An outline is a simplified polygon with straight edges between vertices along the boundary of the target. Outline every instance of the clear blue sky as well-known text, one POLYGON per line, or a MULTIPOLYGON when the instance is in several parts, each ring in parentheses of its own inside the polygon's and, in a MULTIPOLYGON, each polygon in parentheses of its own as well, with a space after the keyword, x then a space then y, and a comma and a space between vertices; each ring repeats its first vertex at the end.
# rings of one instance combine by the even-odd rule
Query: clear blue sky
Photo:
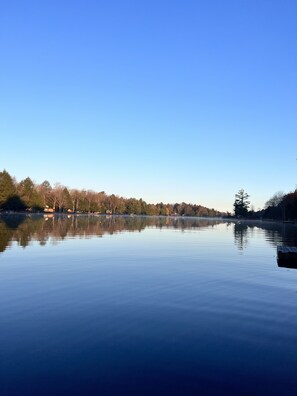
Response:
POLYGON ((247 191, 255 208, 262 207, 267 199, 278 190, 291 191, 297 186, 297 0, 212 0, 86 1, 3 1, 0 5, 0 134, 1 138, 0 169, 6 169, 19 180, 29 175, 37 184, 46 179, 53 183, 57 181, 70 187, 88 188, 129 197, 141 197, 148 202, 190 202, 231 211, 235 193, 242 187, 247 191))

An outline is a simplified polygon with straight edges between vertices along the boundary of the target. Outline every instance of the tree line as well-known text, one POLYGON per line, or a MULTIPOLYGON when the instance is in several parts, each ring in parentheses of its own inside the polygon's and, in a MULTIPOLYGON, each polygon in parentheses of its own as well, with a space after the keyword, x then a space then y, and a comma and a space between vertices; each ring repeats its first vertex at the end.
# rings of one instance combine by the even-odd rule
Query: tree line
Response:
POLYGON ((46 180, 39 184, 34 183, 29 176, 19 182, 4 169, 0 174, 0 211, 25 211, 39 212, 43 211, 65 213, 82 213, 142 215, 162 215, 167 216, 171 215, 182 216, 215 217, 222 217, 225 213, 196 204, 184 203, 166 204, 162 202, 155 204, 146 203, 143 199, 125 198, 114 194, 108 195, 104 191, 98 192, 91 190, 71 189, 59 183, 52 185, 46 180))
POLYGON ((281 220, 286 221, 292 221, 297 220, 297 188, 295 191, 287 193, 279 192, 276 193, 266 202, 265 207, 261 213, 263 218, 269 218, 281 220))
POLYGON ((263 219, 267 219, 289 221, 293 221, 297 220, 297 188, 295 191, 287 193, 279 192, 275 193, 265 204, 264 209, 256 211, 250 210, 250 206, 249 195, 242 189, 235 195, 234 208, 234 215, 239 218, 263 219))

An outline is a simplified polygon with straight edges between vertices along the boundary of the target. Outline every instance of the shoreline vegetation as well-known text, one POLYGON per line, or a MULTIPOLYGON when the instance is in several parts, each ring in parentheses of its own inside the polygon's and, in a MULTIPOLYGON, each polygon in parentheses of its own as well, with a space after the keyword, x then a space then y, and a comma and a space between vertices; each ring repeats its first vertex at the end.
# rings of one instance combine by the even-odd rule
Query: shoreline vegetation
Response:
POLYGON ((240 190, 235 196, 234 209, 234 216, 229 212, 223 212, 197 204, 185 203, 164 203, 150 204, 141 199, 131 198, 126 198, 113 194, 109 195, 102 191, 98 192, 91 190, 70 189, 59 183, 52 185, 46 180, 40 184, 36 184, 28 177, 19 182, 4 169, 0 174, 0 214, 23 213, 64 214, 120 215, 165 216, 186 217, 239 219, 244 220, 268 220, 290 222, 297 222, 297 190, 286 194, 279 192, 275 193, 266 203, 264 209, 256 211, 249 209, 250 204, 248 200, 249 196, 244 190, 240 190))
POLYGON ((53 186, 46 180, 40 184, 36 184, 28 177, 18 183, 5 169, 0 174, 0 212, 10 212, 53 213, 84 214, 125 215, 168 216, 217 217, 227 216, 227 213, 223 212, 196 204, 184 203, 186 202, 171 204, 162 202, 155 204, 148 203, 141 199, 131 198, 126 198, 113 194, 109 195, 102 191, 98 192, 91 190, 70 189, 63 185, 57 183, 53 186))

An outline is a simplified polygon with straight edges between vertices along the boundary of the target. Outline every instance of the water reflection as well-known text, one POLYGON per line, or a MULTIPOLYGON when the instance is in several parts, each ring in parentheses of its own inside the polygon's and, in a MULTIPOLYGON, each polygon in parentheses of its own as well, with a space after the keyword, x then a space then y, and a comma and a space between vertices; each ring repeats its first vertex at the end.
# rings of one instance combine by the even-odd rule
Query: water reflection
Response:
POLYGON ((47 216, 39 215, 15 215, 10 214, 0 216, 0 252, 2 252, 13 242, 17 242, 20 246, 25 247, 29 245, 31 241, 39 241, 40 245, 45 245, 49 240, 59 241, 67 238, 86 238, 92 236, 102 237, 105 234, 113 235, 112 234, 126 231, 131 232, 140 232, 148 227, 161 228, 173 228, 182 230, 210 227, 220 224, 223 220, 214 220, 190 218, 172 217, 116 216, 107 216, 67 215, 51 215, 47 216))
POLYGON ((39 215, 0 215, 0 252, 2 252, 13 242, 17 242, 20 246, 25 247, 29 245, 31 241, 39 241, 40 245, 46 245, 49 240, 54 241, 60 241, 66 238, 87 238, 93 236, 101 237, 105 234, 113 235, 112 234, 126 231, 131 232, 142 232, 146 227, 163 228, 172 228, 182 230, 198 229, 213 227, 223 223, 228 227, 233 227, 234 239, 234 243, 241 252, 248 247, 249 240, 257 235, 257 233, 265 233, 265 238, 268 243, 275 247, 279 245, 292 246, 297 246, 297 225, 273 222, 228 222, 218 219, 185 218, 179 217, 105 216, 92 216, 80 215, 76 216, 58 215, 51 215, 47 216, 39 215))
POLYGON ((234 242, 236 246, 237 246, 239 250, 242 250, 247 247, 248 243, 248 234, 249 228, 247 224, 245 223, 238 222, 234 224, 234 242))
POLYGON ((1 215, 0 220, 0 248, 2 252, 11 244, 12 248, 0 257, 0 324, 1 360, 0 381, 1 395, 82 395, 168 395, 172 396, 195 395, 282 395, 296 395, 297 342, 296 289, 297 272, 277 269, 273 253, 275 244, 297 244, 296 226, 278 223, 240 222, 193 218, 85 216, 40 216, 1 215), (61 249, 50 245, 66 238, 82 238, 60 244, 61 249), (35 245, 23 252, 15 245, 28 246, 33 240, 35 245), (106 237, 120 232, 127 232, 120 237, 106 237), (84 240, 96 236, 101 239, 84 240))
POLYGON ((287 246, 297 246, 297 225, 284 223, 280 222, 263 222, 259 221, 255 222, 242 221, 234 223, 234 242, 240 251, 244 249, 248 246, 249 241, 252 237, 256 236, 259 231, 264 231, 265 238, 268 243, 275 247, 282 245, 287 246))

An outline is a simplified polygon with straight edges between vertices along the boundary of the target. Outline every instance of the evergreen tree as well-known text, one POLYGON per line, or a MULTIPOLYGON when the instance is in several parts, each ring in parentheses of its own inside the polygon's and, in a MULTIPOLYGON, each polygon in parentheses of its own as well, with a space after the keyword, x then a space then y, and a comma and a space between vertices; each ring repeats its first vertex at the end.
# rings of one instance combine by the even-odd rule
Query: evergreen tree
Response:
POLYGON ((32 180, 28 177, 26 179, 22 180, 19 184, 18 188, 19 192, 19 195, 21 199, 24 203, 27 208, 36 209, 42 209, 43 205, 43 200, 41 195, 37 190, 32 180))
POLYGON ((2 171, 4 172, 0 172, 0 209, 10 209, 9 204, 10 200, 14 197, 16 193, 16 189, 12 178, 9 173, 5 170, 2 171))
POLYGON ((249 196, 242 188, 237 194, 235 194, 234 210, 235 216, 242 217, 246 216, 247 215, 250 203, 248 200, 249 196))
POLYGON ((72 201, 71 196, 69 191, 66 186, 63 191, 64 198, 63 199, 64 207, 65 211, 71 210, 72 208, 72 201))

